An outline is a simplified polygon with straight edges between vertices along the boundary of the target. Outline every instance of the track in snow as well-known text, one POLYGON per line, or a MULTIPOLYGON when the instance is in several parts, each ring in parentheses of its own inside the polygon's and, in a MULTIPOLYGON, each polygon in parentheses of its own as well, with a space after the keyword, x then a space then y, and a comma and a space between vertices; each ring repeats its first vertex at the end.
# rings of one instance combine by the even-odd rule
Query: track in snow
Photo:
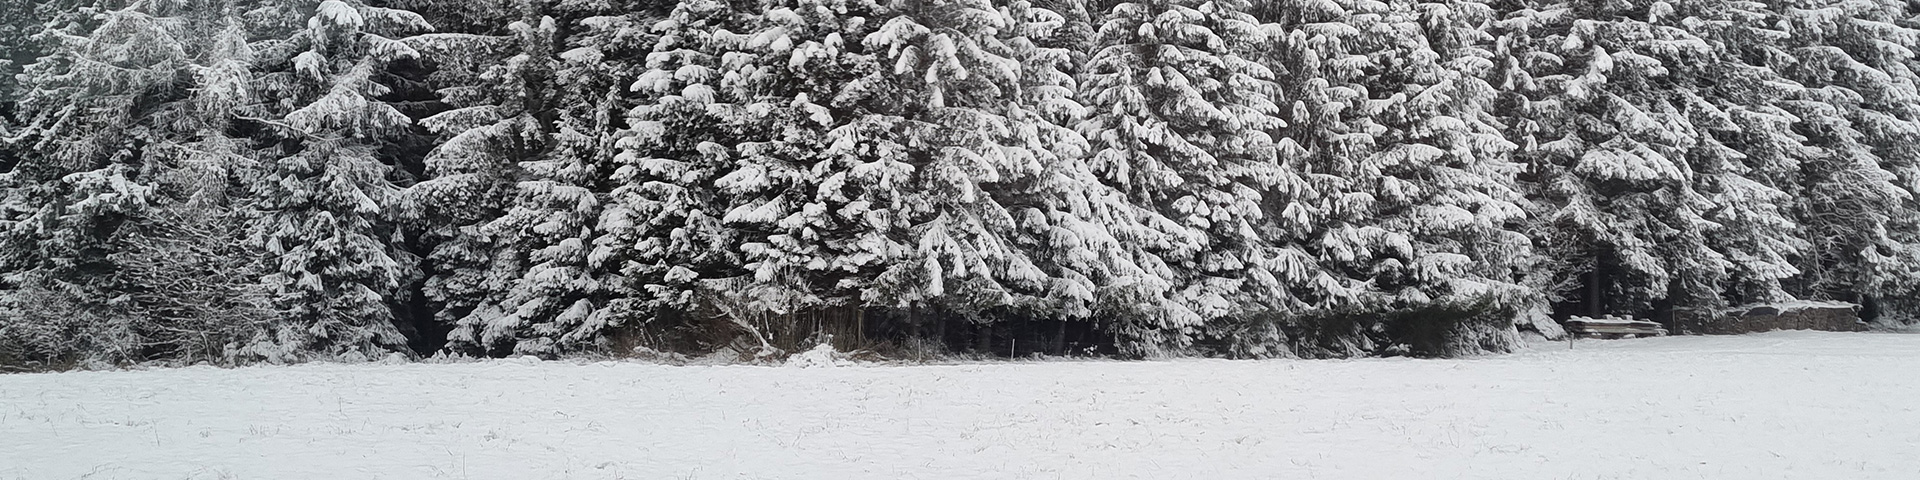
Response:
POLYGON ((488 362, 447 365, 345 365, 0 375, 0 479, 991 479, 1232 478, 1341 479, 1913 479, 1920 464, 1920 335, 1779 332, 1760 335, 1581 342, 1574 350, 1548 343, 1515 355, 1459 360, 1060 362, 864 368, 671 367, 629 363, 488 362))

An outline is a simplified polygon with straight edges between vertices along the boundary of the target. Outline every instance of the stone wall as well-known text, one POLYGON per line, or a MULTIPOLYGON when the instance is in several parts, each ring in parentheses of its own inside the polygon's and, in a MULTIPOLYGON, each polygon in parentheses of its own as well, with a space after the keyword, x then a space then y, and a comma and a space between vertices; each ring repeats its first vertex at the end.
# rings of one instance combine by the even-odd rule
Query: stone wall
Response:
POLYGON ((1755 305, 1729 310, 1717 319, 1706 323, 1698 333, 1715 334, 1735 334, 1781 330, 1862 331, 1867 330, 1867 325, 1861 322, 1858 314, 1859 306, 1851 303, 1831 302, 1794 302, 1796 303, 1755 305))

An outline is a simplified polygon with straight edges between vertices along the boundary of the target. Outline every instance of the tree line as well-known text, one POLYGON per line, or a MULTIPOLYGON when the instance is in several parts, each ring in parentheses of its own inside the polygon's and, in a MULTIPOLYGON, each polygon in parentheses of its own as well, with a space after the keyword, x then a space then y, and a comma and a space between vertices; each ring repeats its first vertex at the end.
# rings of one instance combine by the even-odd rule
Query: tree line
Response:
POLYGON ((1683 331, 1733 305, 1801 299, 1858 301, 1883 321, 1907 321, 1920 280, 1920 67, 1914 6, 1902 0, 106 0, 0 0, 0 341, 0 363, 277 362, 442 354, 558 356, 737 350, 766 354, 828 341, 853 347, 1033 354, 1280 356, 1447 355, 1511 349, 1520 329, 1576 314, 1652 317, 1683 331))

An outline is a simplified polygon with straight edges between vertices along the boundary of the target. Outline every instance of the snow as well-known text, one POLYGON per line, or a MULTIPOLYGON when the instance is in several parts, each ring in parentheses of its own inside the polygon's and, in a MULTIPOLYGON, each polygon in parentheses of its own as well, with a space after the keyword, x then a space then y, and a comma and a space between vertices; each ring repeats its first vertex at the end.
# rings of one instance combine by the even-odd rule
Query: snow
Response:
POLYGON ((1780 313, 1793 312, 1810 309, 1858 309, 1858 305, 1852 303, 1835 301, 1795 300, 1797 301, 1778 302, 1746 305, 1726 310, 1730 312, 1741 313, 1761 308, 1770 308, 1780 313))
POLYGON ((1576 316, 1569 319, 1568 323, 1581 323, 1589 325, 1608 325, 1660 327, 1659 323, 1646 320, 1611 316, 1606 316, 1598 318, 1580 316, 1576 316))
POLYGON ((628 479, 1055 478, 1610 479, 1895 479, 1920 471, 1920 428, 1919 335, 1777 332, 1744 336, 1683 337, 1543 344, 1515 355, 1455 360, 1056 362, 797 369, 741 366, 670 367, 645 364, 500 361, 451 364, 317 365, 231 369, 204 368, 0 376, 0 479, 628 479))
POLYGON ((787 359, 786 366, 796 368, 830 368, 844 366, 847 362, 836 358, 836 353, 832 346, 827 344, 821 344, 809 350, 793 355, 787 359))

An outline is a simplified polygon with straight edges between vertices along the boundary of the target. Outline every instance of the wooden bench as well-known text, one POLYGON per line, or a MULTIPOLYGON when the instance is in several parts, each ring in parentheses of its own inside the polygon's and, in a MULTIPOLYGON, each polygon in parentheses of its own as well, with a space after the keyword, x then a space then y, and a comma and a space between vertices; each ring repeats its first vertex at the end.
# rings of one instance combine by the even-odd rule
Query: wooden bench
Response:
POLYGON ((1596 338, 1615 338, 1661 336, 1667 335, 1667 330, 1661 325, 1655 322, 1630 318, 1625 318, 1610 315, 1599 318, 1573 317, 1564 323, 1569 336, 1596 338))

